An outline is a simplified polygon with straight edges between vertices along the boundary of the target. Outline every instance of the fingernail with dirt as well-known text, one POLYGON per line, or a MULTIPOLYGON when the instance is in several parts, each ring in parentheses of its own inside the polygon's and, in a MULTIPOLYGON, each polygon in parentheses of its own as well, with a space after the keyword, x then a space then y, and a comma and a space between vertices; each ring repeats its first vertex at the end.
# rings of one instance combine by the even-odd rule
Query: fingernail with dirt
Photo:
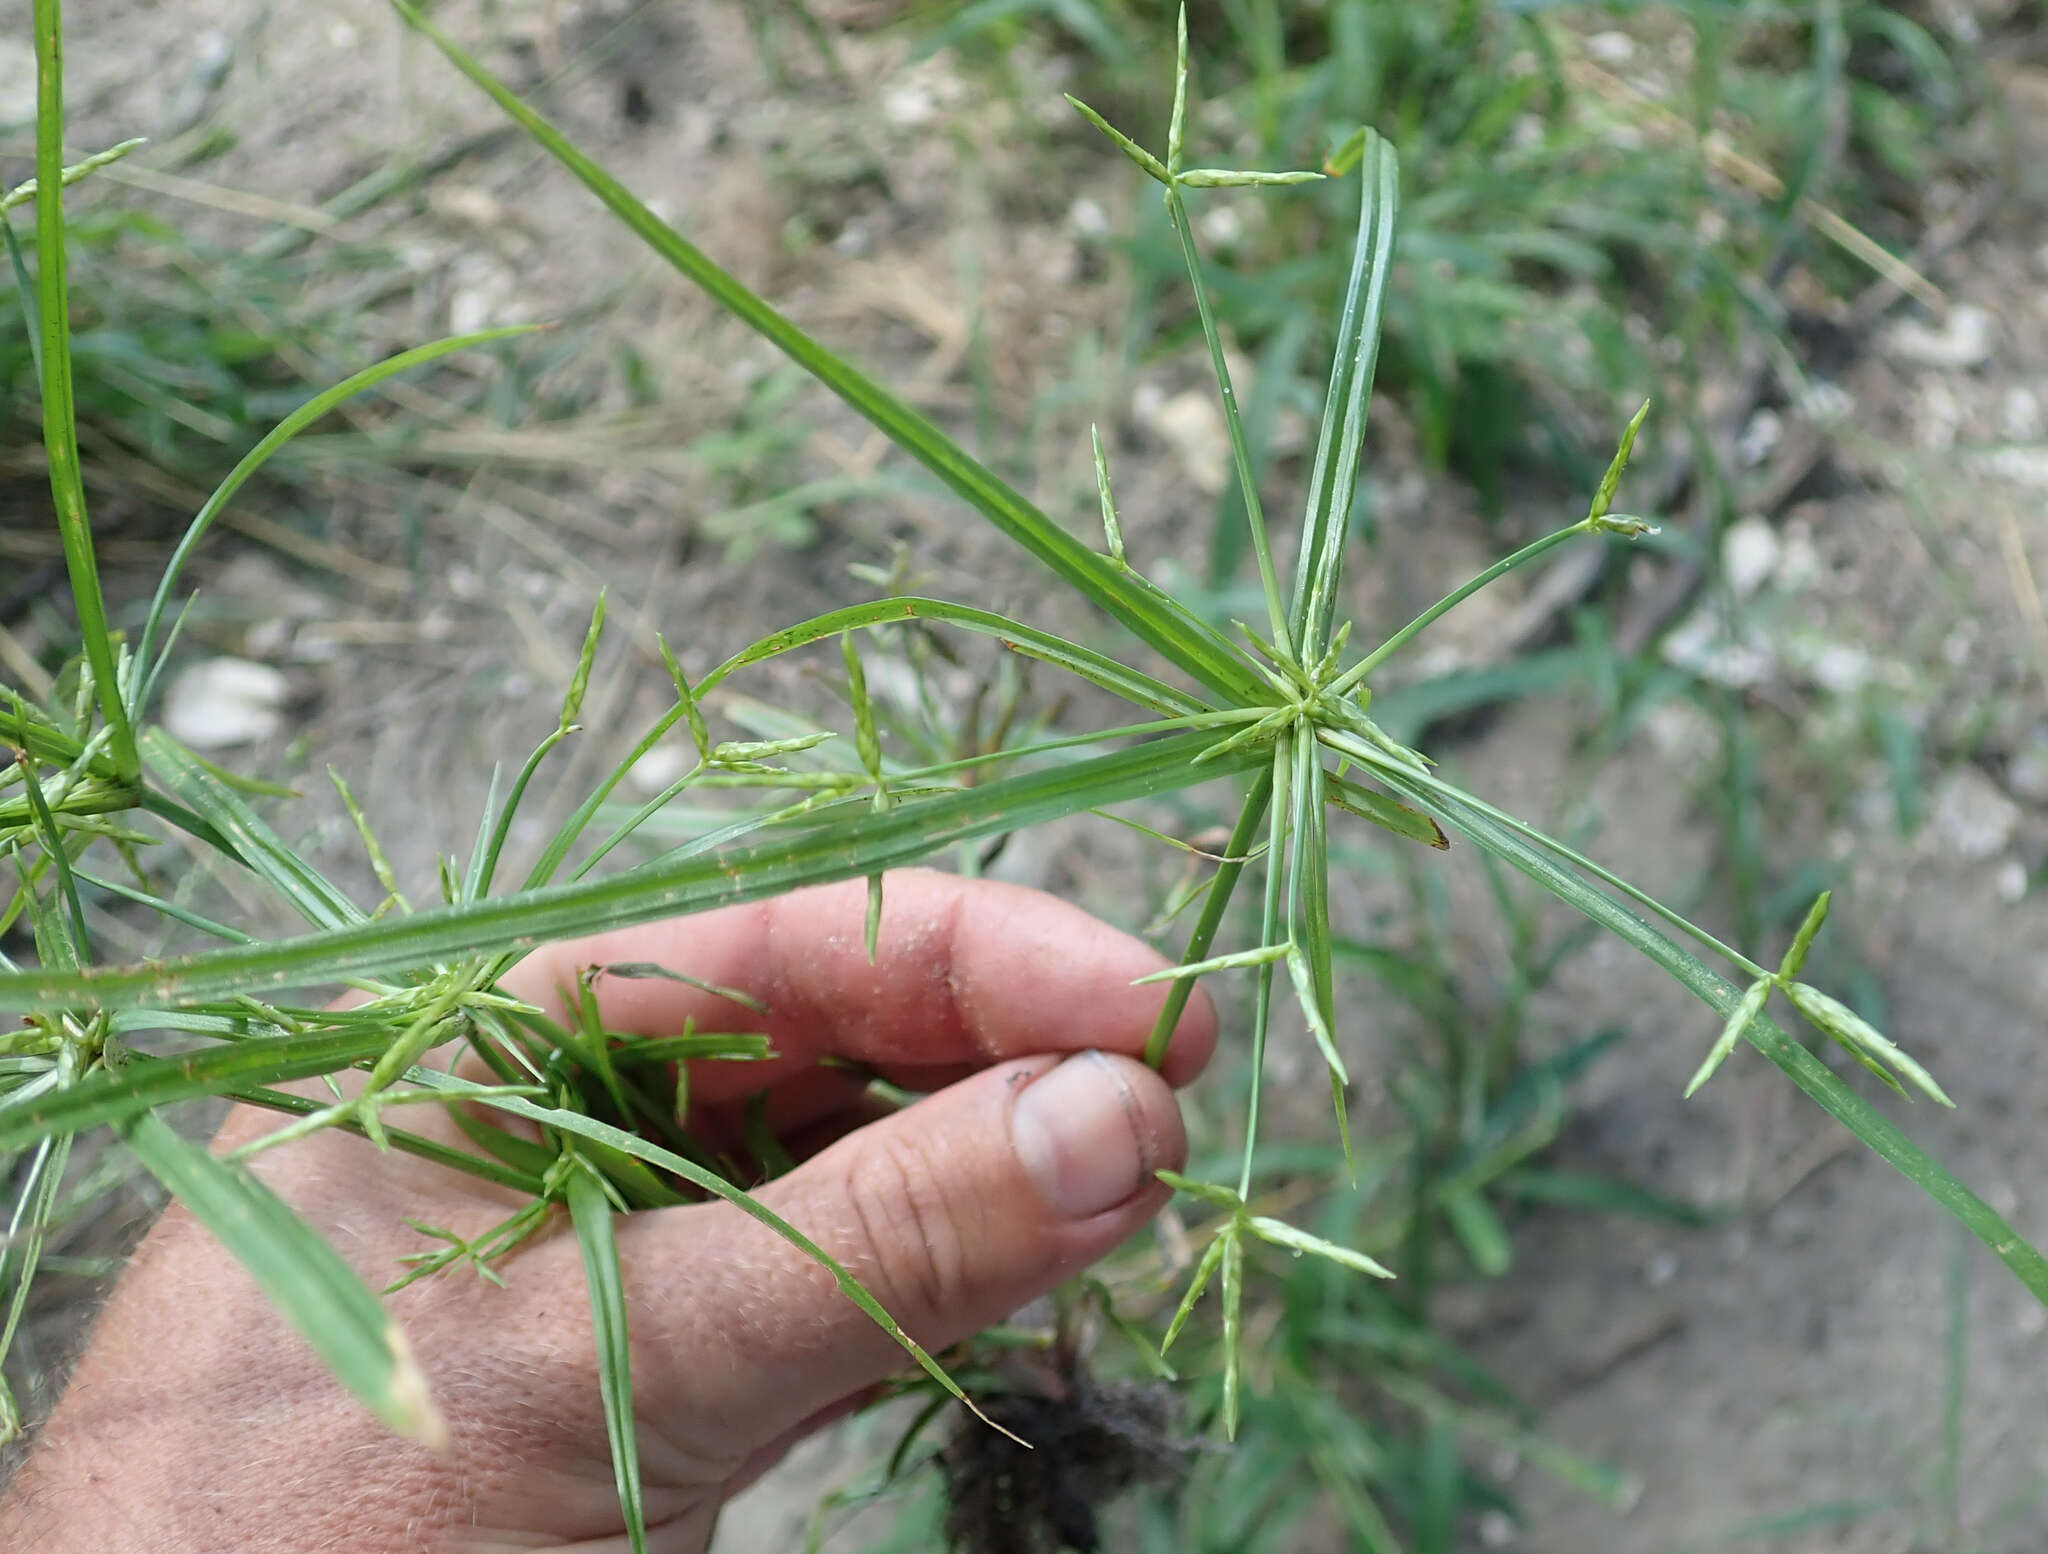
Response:
POLYGON ((1120 1066, 1097 1051, 1073 1055, 1026 1087, 1015 1101, 1011 1117, 1012 1142, 1020 1161, 1049 1207, 1064 1219, 1085 1219, 1128 1200, 1151 1180, 1155 1151, 1141 1103, 1120 1066))

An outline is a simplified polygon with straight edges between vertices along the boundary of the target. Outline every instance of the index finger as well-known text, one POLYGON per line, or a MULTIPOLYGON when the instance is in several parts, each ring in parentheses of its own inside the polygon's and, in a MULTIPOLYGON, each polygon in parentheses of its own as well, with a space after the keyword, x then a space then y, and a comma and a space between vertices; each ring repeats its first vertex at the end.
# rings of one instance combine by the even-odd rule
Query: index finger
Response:
MULTIPOLYGON (((667 979, 599 977, 594 985, 606 1029, 647 1037, 679 1033, 690 1020, 703 1031, 766 1030, 778 1058, 769 1062, 694 1065, 692 1091, 707 1102, 756 1091, 790 1071, 830 1055, 918 1077, 977 1068, 1016 1057, 1093 1049, 1139 1056, 1168 993, 1165 985, 1132 986, 1133 980, 1169 964, 1152 948, 1053 896, 1018 886, 910 869, 888 874, 875 963, 865 949, 866 886, 861 880, 816 887, 751 904, 543 946, 505 978, 508 990, 559 1011, 560 993, 588 966, 648 961, 765 1004, 766 1015, 714 993, 667 979)), ((1179 1019, 1163 1070, 1171 1083, 1186 1084, 1205 1064, 1217 1039, 1214 1006, 1198 987, 1179 1019)))

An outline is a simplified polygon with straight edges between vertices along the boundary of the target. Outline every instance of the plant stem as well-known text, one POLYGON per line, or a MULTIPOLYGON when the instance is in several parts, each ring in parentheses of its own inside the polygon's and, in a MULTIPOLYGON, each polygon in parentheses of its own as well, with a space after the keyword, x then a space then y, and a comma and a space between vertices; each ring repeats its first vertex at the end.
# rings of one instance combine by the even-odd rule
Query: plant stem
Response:
POLYGON ((1221 397, 1248 524, 1267 605, 1273 644, 1282 656, 1291 661, 1294 653, 1255 478, 1232 383, 1222 348, 1184 204, 1178 186, 1169 184, 1164 200, 1189 273, 1221 397))
MULTIPOLYGON (((1291 792, 1294 735, 1282 733, 1274 748, 1271 779, 1273 796, 1260 943, 1273 943, 1283 917, 1283 891, 1286 879, 1286 851, 1293 810, 1291 792)), ((1244 1150, 1238 1189, 1239 1200, 1249 1199, 1260 1120, 1264 1063, 1272 1003, 1273 965, 1260 965, 1257 977, 1244 1150)))
POLYGON ((42 419, 52 492, 77 616, 98 702, 111 736, 110 751, 119 781, 132 786, 140 777, 140 758, 121 694, 117 665, 100 587, 81 478, 76 436, 70 346, 63 203, 62 21, 60 0, 34 0, 33 19, 38 74, 36 207, 42 419))

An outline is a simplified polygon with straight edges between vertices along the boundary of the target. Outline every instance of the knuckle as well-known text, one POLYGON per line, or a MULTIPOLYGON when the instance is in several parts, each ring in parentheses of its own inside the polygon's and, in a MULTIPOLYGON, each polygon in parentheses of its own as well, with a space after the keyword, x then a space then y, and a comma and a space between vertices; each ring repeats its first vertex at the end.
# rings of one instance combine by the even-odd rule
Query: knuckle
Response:
POLYGON ((864 1249, 859 1260, 873 1280, 872 1292, 900 1321, 944 1312, 958 1305, 968 1289, 969 1270, 962 1230, 943 1186, 944 1172, 919 1140, 883 1136, 870 1141, 855 1161, 850 1193, 864 1249))

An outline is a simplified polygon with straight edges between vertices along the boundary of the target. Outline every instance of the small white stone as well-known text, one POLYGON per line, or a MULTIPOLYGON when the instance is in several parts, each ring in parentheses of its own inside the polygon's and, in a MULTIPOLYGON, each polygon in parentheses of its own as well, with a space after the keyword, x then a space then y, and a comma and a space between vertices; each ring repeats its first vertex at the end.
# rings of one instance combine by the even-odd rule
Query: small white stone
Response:
POLYGON ((2035 729, 2008 761, 2005 774, 2005 787, 2017 797, 2031 803, 2048 805, 2048 724, 2035 729))
POLYGON ((1197 223, 1199 233, 1206 243, 1217 250, 1229 250, 1235 248, 1243 238, 1244 220, 1236 204, 1218 204, 1203 213, 1197 223))
POLYGON ((334 20, 329 23, 326 30, 326 37, 330 47, 340 50, 353 49, 359 40, 359 35, 356 28, 346 20, 334 20))
POLYGON ((1108 213, 1099 201, 1086 195, 1075 198, 1067 213, 1066 222, 1071 235, 1085 241, 1101 241, 1110 235, 1110 223, 1108 213))
POLYGON ((1661 1288, 1670 1284, 1680 1271, 1680 1261, 1676 1253, 1669 1250, 1660 1250, 1651 1257, 1645 1268, 1644 1275, 1646 1283, 1652 1288, 1661 1288))
POLYGON ((900 78, 885 85, 880 96, 881 111, 886 121, 896 129, 913 129, 927 125, 938 113, 938 104, 935 94, 919 80, 900 78))
POLYGON ((1609 30, 1594 34, 1587 38, 1585 44, 1588 52, 1602 64, 1613 66, 1625 64, 1635 56, 1636 42, 1627 34, 1619 31, 1609 30))
POLYGON ((1810 420, 1823 424, 1832 424, 1846 421, 1855 413, 1856 400, 1850 392, 1836 383, 1824 380, 1815 380, 1800 398, 1800 412, 1810 420))
POLYGON ((273 667, 241 658, 221 657, 202 661, 181 671, 171 684, 165 699, 164 724, 174 738, 196 749, 217 749, 261 741, 281 730, 290 687, 284 674, 273 667))
POLYGON ((1812 538, 1810 525, 1801 520, 1792 520, 1785 525, 1780 535, 1781 553, 1773 579, 1774 585, 1785 592, 1796 592, 1809 586, 1821 572, 1821 558, 1812 538))
POLYGON ((1765 408, 1757 411, 1744 428, 1737 442, 1737 457, 1744 467, 1754 467, 1763 463, 1781 442, 1784 427, 1782 417, 1773 409, 1765 408))
POLYGON ((1154 383, 1141 384, 1133 398, 1133 416, 1178 455, 1187 479, 1200 493, 1213 496, 1222 490, 1229 471, 1229 448, 1227 428, 1214 400, 1206 392, 1191 389, 1168 398, 1154 383))
POLYGON ((695 762, 695 753, 685 745, 671 740, 656 744, 627 772, 626 783, 644 798, 651 797, 665 790, 695 762))
POLYGON ((2028 1338, 2038 1337, 2044 1330, 2048 1330, 2048 1308, 2044 1308, 2038 1301, 2028 1298, 2022 1306, 2015 1325, 2020 1336, 2028 1338))
POLYGON ((1730 688, 1745 689, 1764 683, 1772 674, 1775 661, 1768 642, 1753 633, 1738 639, 1725 634, 1717 612, 1705 607, 1696 611, 1665 637, 1660 651, 1666 662, 1730 688))
POLYGON ((2038 397, 2030 390, 2022 386, 2008 388, 2001 401, 2000 412, 2001 429, 2006 437, 2015 441, 2032 441, 2039 438, 2043 431, 2042 411, 2038 397))
POLYGON ((1873 666, 1870 655, 1859 647, 1842 643, 1828 643, 1811 655, 1808 665, 1809 673, 1822 688, 1838 695, 1850 695, 1862 689, 1872 678, 1873 666))
POLYGON ((1479 1539, 1483 1546, 1489 1549, 1505 1549, 1513 1544, 1517 1535, 1516 1525, 1508 1514, 1498 1509, 1490 1509, 1480 1516, 1477 1526, 1479 1539))
POLYGON ((2025 864, 2018 859, 2011 857, 2000 864, 1995 877, 1995 889, 2001 900, 2011 904, 2023 900, 2028 893, 2029 881, 2025 864))
POLYGON ((1993 858, 2008 847, 2020 819, 2019 807, 1976 767, 1965 765, 1954 770, 1943 783, 1934 801, 1932 816, 1936 834, 1955 856, 1972 861, 1993 858))
POLYGON ((1893 358, 1916 365, 1954 370, 1976 367, 1991 359, 1996 333, 1996 321, 1988 311, 1971 303, 1952 306, 1945 321, 1932 326, 1908 317, 1887 329, 1880 340, 1884 350, 1893 358))
POLYGON ((1732 594, 1739 600, 1750 598, 1772 575, 1778 566, 1781 550, 1777 532, 1769 521, 1759 516, 1741 518, 1724 532, 1722 543, 1722 560, 1725 579, 1732 594))

